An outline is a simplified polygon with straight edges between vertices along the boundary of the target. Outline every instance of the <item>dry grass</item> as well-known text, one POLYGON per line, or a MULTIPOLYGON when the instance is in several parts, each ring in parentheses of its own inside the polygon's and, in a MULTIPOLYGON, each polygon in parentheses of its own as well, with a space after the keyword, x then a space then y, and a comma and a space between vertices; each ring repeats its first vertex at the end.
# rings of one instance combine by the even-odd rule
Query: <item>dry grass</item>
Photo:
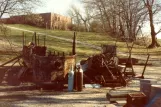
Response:
MULTIPOLYGON (((97 46, 101 46, 101 44, 115 45, 116 44, 118 53, 119 52, 123 52, 127 53, 124 57, 128 57, 128 53, 127 44, 126 43, 119 40, 118 39, 117 43, 115 38, 112 38, 106 34, 102 34, 89 32, 77 32, 77 40, 81 42, 83 42, 97 46)), ((66 52, 64 53, 69 54, 72 50, 72 43, 70 42, 65 41, 50 37, 46 37, 46 45, 48 48, 47 52, 48 51, 50 50, 53 51, 58 51, 61 53, 66 52)), ((53 30, 48 30, 31 26, 25 25, 16 24, 14 25, 8 25, 11 26, 23 29, 30 30, 37 32, 39 32, 51 35, 58 37, 64 37, 62 38, 72 39, 73 37, 73 31, 69 31, 53 30)), ((152 59, 154 55, 154 58, 161 58, 161 48, 150 49, 148 50, 147 51, 146 46, 140 46, 137 42, 134 46, 134 47, 132 50, 132 54, 138 54, 140 57, 140 54, 144 54, 143 57, 147 55, 148 52, 149 54, 150 52, 151 56, 152 59)), ((90 48, 90 47, 79 44, 77 44, 77 60, 85 59, 89 56, 93 55, 94 54, 100 53, 100 51, 95 49, 90 48)), ((14 45, 20 48, 22 48, 22 31, 10 29, 9 31, 8 29, 8 34, 7 38, 12 42, 12 45, 14 45)), ((26 44, 31 41, 32 41, 33 35, 33 33, 25 32, 26 38, 26 44)), ((44 36, 40 36, 40 44, 43 45, 43 42, 44 36)), ((121 54, 118 54, 119 57, 123 57, 121 54)), ((129 45, 131 45, 130 42, 129 45)), ((139 43, 140 45, 140 42, 139 43)))

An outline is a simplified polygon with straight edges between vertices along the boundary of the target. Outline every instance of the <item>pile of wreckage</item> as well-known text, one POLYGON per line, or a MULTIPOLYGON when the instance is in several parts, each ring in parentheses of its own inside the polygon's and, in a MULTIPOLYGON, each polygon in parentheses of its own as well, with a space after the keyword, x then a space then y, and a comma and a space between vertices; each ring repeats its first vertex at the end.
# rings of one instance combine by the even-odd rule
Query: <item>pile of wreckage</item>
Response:
MULTIPOLYGON (((133 77, 135 75, 134 71, 126 71, 124 66, 119 65, 119 58, 117 57, 117 53, 116 46, 112 45, 102 45, 102 50, 101 54, 94 55, 90 57, 86 60, 82 60, 80 63, 84 72, 83 71, 84 79, 84 84, 93 84, 91 83, 100 84, 102 86, 109 87, 126 86, 126 85, 132 76, 133 77)), ((131 66, 127 66, 129 67, 131 67, 133 66, 130 64, 131 66)))

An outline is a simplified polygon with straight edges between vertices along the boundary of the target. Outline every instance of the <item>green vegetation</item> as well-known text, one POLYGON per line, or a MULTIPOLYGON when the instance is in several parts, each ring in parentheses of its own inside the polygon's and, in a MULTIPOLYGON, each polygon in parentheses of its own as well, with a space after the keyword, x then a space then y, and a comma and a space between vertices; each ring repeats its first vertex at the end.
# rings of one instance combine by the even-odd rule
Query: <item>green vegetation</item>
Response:
MULTIPOLYGON (((83 42, 97 46, 101 46, 101 44, 106 44, 117 45, 117 51, 122 52, 128 52, 127 46, 125 42, 121 42, 119 39, 116 43, 116 38, 112 38, 106 34, 93 33, 89 32, 77 32, 77 40, 83 42)), ((46 46, 48 47, 48 49, 47 51, 51 50, 52 52, 55 51, 61 53, 65 52, 65 54, 69 54, 72 50, 72 43, 70 42, 57 39, 56 39, 52 37, 46 36, 46 46)), ((21 29, 32 30, 32 31, 46 34, 51 35, 58 37, 64 37, 62 38, 72 39, 74 34, 74 32, 72 31, 51 30, 47 30, 42 28, 34 27, 28 25, 24 25, 17 24, 13 25, 8 25, 8 26, 20 28, 21 29)), ((9 41, 10 40, 15 49, 16 46, 20 51, 22 47, 22 32, 23 31, 10 29, 6 37, 9 41)), ((85 58, 85 59, 89 56, 93 55, 94 54, 100 53, 100 51, 95 49, 90 48, 90 47, 79 44, 77 44, 77 50, 76 48, 77 54, 77 60, 79 60, 85 58)), ((132 51, 133 52, 139 53, 139 52, 147 54, 147 50, 145 46, 134 45, 134 47, 132 51)), ((33 33, 25 32, 26 40, 26 44, 28 44, 28 42, 34 41, 33 35, 34 35, 33 33)), ((41 35, 39 35, 40 41, 40 45, 44 45, 44 38, 45 36, 41 35)), ((157 49, 150 49, 149 52, 153 52, 156 53, 161 49, 159 48, 155 48, 157 49)), ((2 35, 1 33, 0 35, 2 35)), ((118 55, 119 57, 119 54, 118 55)))

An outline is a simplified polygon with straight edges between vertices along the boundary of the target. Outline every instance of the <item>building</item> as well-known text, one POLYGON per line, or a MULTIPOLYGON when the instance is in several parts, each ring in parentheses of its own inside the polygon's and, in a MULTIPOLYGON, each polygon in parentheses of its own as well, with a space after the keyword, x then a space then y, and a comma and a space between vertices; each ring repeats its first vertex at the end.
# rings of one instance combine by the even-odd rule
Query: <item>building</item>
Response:
POLYGON ((72 19, 69 17, 63 16, 58 14, 52 13, 42 13, 38 14, 24 15, 15 16, 11 16, 10 18, 7 18, 3 19, 3 22, 9 24, 27 24, 36 26, 45 28, 50 29, 55 29, 68 30, 69 27, 72 23, 72 19))

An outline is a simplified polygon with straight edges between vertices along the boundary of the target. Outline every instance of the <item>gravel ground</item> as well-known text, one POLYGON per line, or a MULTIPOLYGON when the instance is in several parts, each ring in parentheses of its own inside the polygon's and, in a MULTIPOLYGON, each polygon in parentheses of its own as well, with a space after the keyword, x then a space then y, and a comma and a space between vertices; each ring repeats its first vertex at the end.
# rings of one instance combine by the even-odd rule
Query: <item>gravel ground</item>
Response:
MULTIPOLYGON (((52 91, 38 90, 34 90, 14 91, 6 91, 0 92, 0 107, 116 107, 113 105, 108 103, 110 102, 106 100, 106 93, 111 89, 109 88, 102 88, 98 89, 94 88, 84 88, 82 92, 67 92, 66 90, 60 91, 52 91)), ((160 81, 161 77, 161 73, 160 71, 161 67, 156 67, 150 66, 152 67, 147 67, 145 74, 145 78, 154 78, 160 81)), ((130 82, 128 86, 126 87, 120 88, 117 90, 139 90, 139 81, 137 80, 133 80, 135 81, 130 82)), ((134 70, 138 73, 142 72, 143 68, 143 66, 134 66, 134 70)), ((8 86, 0 86, 0 89, 4 89, 2 90, 9 88, 8 86)))
POLYGON ((20 91, 14 92, 16 91, 2 92, 0 94, 0 106, 2 107, 6 106, 11 107, 48 107, 52 106, 57 107, 88 107, 86 106, 95 107, 104 107, 108 106, 109 102, 106 99, 106 92, 110 89, 106 88, 96 89, 85 88, 82 92, 67 92, 65 89, 63 92, 53 91, 42 91, 38 90, 28 91, 20 91))

